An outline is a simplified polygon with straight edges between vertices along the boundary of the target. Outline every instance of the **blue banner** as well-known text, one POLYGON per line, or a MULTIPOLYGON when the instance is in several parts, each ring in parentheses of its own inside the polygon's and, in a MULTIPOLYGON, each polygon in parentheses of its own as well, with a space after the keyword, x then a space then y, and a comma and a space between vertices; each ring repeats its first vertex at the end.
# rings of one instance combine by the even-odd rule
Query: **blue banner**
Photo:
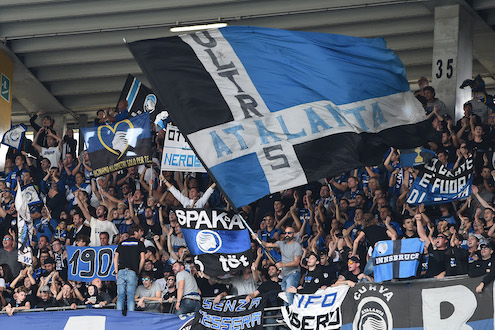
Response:
POLYGON ((121 311, 115 310, 102 310, 93 309, 89 310, 76 310, 49 312, 16 313, 13 318, 6 314, 0 315, 0 323, 3 329, 36 329, 40 330, 47 329, 53 330, 76 329, 109 330, 136 329, 157 330, 185 330, 187 326, 192 321, 192 317, 181 317, 171 314, 162 314, 147 312, 128 312, 126 317, 123 317, 121 311))
POLYGON ((418 238, 412 238, 410 239, 378 241, 373 251, 373 266, 374 278, 376 282, 388 281, 392 279, 407 278, 415 276, 420 262, 420 257, 423 252, 425 242, 423 242, 418 238))
POLYGON ((114 255, 117 245, 113 245, 112 246, 86 247, 67 246, 68 270, 68 279, 76 281, 91 282, 94 278, 99 278, 104 281, 114 281, 116 280, 113 262, 114 255))
POLYGON ((469 157, 468 159, 464 159, 456 169, 449 170, 435 158, 421 168, 418 175, 415 180, 410 191, 406 202, 413 205, 426 204, 424 205, 447 203, 455 200, 467 198, 471 195, 471 189, 473 177, 473 158, 469 157))

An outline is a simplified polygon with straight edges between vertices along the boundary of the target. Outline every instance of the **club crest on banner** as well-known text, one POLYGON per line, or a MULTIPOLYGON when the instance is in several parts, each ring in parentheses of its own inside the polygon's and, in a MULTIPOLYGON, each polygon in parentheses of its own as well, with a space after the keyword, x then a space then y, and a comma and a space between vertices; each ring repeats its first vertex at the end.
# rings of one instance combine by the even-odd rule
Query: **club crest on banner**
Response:
POLYGON ((129 146, 129 142, 132 138, 134 127, 130 120, 126 120, 128 119, 119 122, 113 127, 106 125, 99 126, 97 132, 98 138, 103 147, 109 151, 119 156, 119 159, 123 155, 129 146), (107 144, 102 136, 102 129, 108 129, 113 133, 113 137, 111 142, 109 143, 112 147, 107 144), (122 124, 128 124, 129 129, 119 131, 118 128, 122 124))
POLYGON ((200 250, 205 253, 216 253, 222 246, 222 240, 219 234, 211 230, 202 230, 197 234, 196 238, 196 242, 200 250))
POLYGON ((151 113, 155 110, 157 101, 157 97, 153 94, 148 94, 146 97, 143 107, 144 109, 144 111, 149 111, 147 112, 151 113))
POLYGON ((386 303, 382 299, 375 297, 369 297, 362 299, 358 306, 358 310, 355 316, 353 324, 353 329, 360 330, 372 329, 391 330, 393 329, 393 320, 391 312, 386 303))

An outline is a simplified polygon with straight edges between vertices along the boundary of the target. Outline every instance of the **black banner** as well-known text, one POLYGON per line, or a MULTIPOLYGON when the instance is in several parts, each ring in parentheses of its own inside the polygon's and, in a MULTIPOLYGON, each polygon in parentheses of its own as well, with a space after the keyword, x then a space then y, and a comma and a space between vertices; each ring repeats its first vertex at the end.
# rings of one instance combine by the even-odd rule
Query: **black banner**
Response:
POLYGON ((263 313, 266 303, 266 299, 260 296, 252 299, 248 302, 245 298, 247 296, 239 296, 232 298, 222 300, 216 304, 211 300, 204 299, 200 310, 196 315, 191 330, 202 330, 206 329, 225 330, 247 330, 251 329, 256 330, 263 330, 263 313))
POLYGON ((214 277, 232 273, 244 268, 249 267, 252 256, 250 235, 240 215, 222 210, 206 209, 178 209, 175 211, 182 232, 190 251, 195 257, 195 262, 204 273, 214 277))
POLYGON ((493 284, 487 285, 479 295, 475 290, 484 277, 472 278, 463 275, 452 278, 425 280, 417 280, 410 282, 382 283, 358 283, 354 288, 350 288, 342 305, 343 324, 342 329, 368 329, 372 325, 371 329, 392 330, 393 328, 458 329, 494 329, 494 319, 493 284))

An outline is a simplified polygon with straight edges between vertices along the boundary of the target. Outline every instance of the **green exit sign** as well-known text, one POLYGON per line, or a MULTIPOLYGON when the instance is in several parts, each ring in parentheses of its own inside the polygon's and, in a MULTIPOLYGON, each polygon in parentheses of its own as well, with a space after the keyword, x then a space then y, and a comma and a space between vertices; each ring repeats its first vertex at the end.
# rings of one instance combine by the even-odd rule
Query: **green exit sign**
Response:
POLYGON ((0 92, 0 96, 8 102, 10 103, 10 87, 11 89, 10 79, 2 73, 1 76, 1 81, 0 83, 1 87, 0 92))

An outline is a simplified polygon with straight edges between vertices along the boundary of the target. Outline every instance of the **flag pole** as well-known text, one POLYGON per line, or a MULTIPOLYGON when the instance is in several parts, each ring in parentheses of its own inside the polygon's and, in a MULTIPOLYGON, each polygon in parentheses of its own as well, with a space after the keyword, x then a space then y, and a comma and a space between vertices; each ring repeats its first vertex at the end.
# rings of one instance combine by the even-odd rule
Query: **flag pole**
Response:
MULTIPOLYGON (((189 145, 201 163, 203 167, 207 172, 210 177, 216 184, 216 185, 227 200, 229 204, 233 206, 233 209, 235 213, 239 214, 241 219, 243 223, 251 234, 251 235, 255 237, 259 245, 260 245, 267 256, 275 265, 277 262, 273 256, 267 252, 267 248, 265 246, 240 213, 237 207, 226 193, 218 182, 213 174, 210 170, 205 164, 202 159, 196 151, 194 146, 191 143, 187 136, 181 133, 181 134, 189 145)), ((161 167, 160 170, 161 173, 161 167)))

